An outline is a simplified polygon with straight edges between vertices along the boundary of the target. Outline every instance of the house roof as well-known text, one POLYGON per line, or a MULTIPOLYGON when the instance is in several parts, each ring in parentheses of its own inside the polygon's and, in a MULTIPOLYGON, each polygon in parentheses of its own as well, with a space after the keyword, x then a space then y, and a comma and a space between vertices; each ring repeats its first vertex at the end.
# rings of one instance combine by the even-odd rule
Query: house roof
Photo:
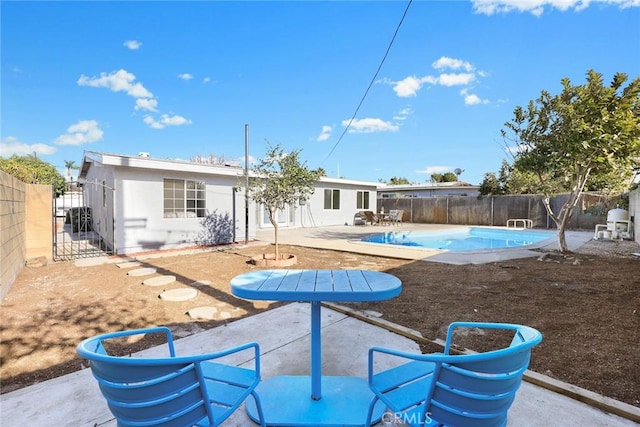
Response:
POLYGON ((381 192, 413 191, 428 190, 442 190, 461 189, 470 190, 479 189, 480 186, 460 181, 454 182, 423 183, 414 184, 398 185, 379 184, 376 189, 381 192))
MULTIPOLYGON (((244 174, 244 168, 234 165, 214 165, 181 160, 150 158, 147 153, 142 153, 137 156, 108 153, 85 151, 81 168, 79 174, 79 180, 85 179, 88 171, 93 163, 99 163, 105 165, 110 165, 116 167, 127 167, 145 169, 211 174, 242 177, 244 174)), ((376 187, 379 183, 366 181, 348 180, 339 178, 321 177, 319 181, 324 183, 333 184, 343 184, 365 187, 376 187)))

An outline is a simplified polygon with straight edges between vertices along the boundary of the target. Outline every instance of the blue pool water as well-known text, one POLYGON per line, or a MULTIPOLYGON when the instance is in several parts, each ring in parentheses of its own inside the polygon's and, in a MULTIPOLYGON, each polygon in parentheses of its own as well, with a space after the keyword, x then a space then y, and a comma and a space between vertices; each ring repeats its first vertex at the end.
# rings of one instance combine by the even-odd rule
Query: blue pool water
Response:
POLYGON ((522 247, 530 245, 556 236, 556 232, 525 230, 515 230, 478 227, 469 227, 427 232, 403 231, 382 233, 362 238, 363 242, 407 246, 456 251, 465 251, 522 247))

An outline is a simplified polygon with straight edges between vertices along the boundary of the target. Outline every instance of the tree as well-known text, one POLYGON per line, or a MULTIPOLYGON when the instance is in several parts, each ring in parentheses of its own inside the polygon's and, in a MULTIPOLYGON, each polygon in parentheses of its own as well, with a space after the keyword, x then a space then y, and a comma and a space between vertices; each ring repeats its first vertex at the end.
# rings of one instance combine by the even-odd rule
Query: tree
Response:
POLYGON ((410 184, 409 180, 405 177, 399 177, 393 176, 388 182, 389 185, 408 185, 410 184))
POLYGON ((71 181, 71 170, 77 170, 81 167, 75 165, 75 161, 71 160, 64 160, 66 170, 67 180, 67 181, 71 181))
POLYGON ((300 163, 299 154, 301 150, 285 153, 279 144, 274 147, 268 144, 265 158, 258 160, 257 164, 252 168, 253 175, 249 183, 249 195, 253 201, 264 207, 268 213, 269 219, 274 228, 275 259, 279 260, 278 231, 278 225, 276 219, 277 211, 297 202, 306 201, 314 191, 314 185, 321 175, 322 170, 310 170, 306 167, 306 163, 300 163))
POLYGON ((7 158, 0 157, 0 170, 9 174, 26 183, 33 184, 39 184, 52 185, 54 190, 57 195, 62 195, 65 191, 65 179, 57 170, 54 166, 41 160, 34 155, 20 156, 14 156, 7 158))
POLYGON ((515 142, 514 168, 520 171, 534 173, 537 178, 547 212, 557 226, 559 250, 564 252, 568 251, 565 235, 565 229, 576 205, 592 174, 600 176, 616 171, 631 172, 640 162, 640 76, 623 87, 628 75, 616 73, 609 86, 604 86, 602 75, 590 69, 583 85, 573 86, 568 78, 562 79, 562 92, 555 96, 544 90, 535 101, 530 101, 526 109, 519 106, 514 109, 514 118, 506 123, 501 133, 507 144, 515 142), (556 214, 548 201, 558 187, 568 188, 570 192, 569 198, 556 214))
POLYGON ((497 176, 494 172, 485 173, 484 178, 480 186, 479 192, 482 195, 529 194, 533 194, 537 192, 538 185, 536 176, 531 172, 524 172, 516 169, 504 159, 503 160, 497 176))
POLYGON ((439 173, 435 173, 431 174, 430 178, 432 183, 445 182, 455 182, 458 180, 458 176, 455 173, 451 172, 447 172, 443 174, 439 173))

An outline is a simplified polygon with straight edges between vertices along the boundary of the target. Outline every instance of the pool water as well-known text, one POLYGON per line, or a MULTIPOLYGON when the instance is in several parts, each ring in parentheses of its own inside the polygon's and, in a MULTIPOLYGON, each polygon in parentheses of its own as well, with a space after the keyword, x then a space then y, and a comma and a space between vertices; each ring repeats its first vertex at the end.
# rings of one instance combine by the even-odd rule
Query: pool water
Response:
POLYGON ((469 227, 426 232, 404 231, 383 233, 370 236, 362 239, 363 242, 406 246, 455 251, 466 251, 523 247, 531 245, 556 236, 556 232, 525 230, 515 230, 478 227, 469 227))

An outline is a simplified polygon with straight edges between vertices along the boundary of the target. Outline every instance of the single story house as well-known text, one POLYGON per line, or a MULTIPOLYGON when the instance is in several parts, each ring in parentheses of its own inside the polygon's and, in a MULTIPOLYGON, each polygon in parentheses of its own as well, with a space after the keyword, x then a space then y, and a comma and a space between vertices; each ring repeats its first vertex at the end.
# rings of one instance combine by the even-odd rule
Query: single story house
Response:
POLYGON ((479 191, 480 186, 474 185, 464 182, 460 181, 456 182, 420 183, 419 184, 395 185, 379 184, 377 188, 377 197, 381 199, 406 198, 425 198, 430 197, 459 196, 476 197, 480 195, 479 191))
MULTIPOLYGON (((83 187, 84 205, 90 209, 92 231, 99 234, 105 247, 117 254, 127 254, 151 250, 159 250, 191 246, 208 241, 203 219, 212 214, 217 218, 209 225, 214 227, 217 234, 216 243, 239 242, 254 239, 257 229, 272 227, 264 208, 249 200, 245 207, 245 177, 243 167, 215 165, 185 161, 152 158, 145 153, 134 156, 86 151, 84 155, 79 175, 79 182, 83 187)), ((278 227, 310 227, 352 224, 358 210, 376 210, 376 187, 378 183, 322 177, 315 185, 315 191, 307 201, 287 207, 278 214, 278 227)))

